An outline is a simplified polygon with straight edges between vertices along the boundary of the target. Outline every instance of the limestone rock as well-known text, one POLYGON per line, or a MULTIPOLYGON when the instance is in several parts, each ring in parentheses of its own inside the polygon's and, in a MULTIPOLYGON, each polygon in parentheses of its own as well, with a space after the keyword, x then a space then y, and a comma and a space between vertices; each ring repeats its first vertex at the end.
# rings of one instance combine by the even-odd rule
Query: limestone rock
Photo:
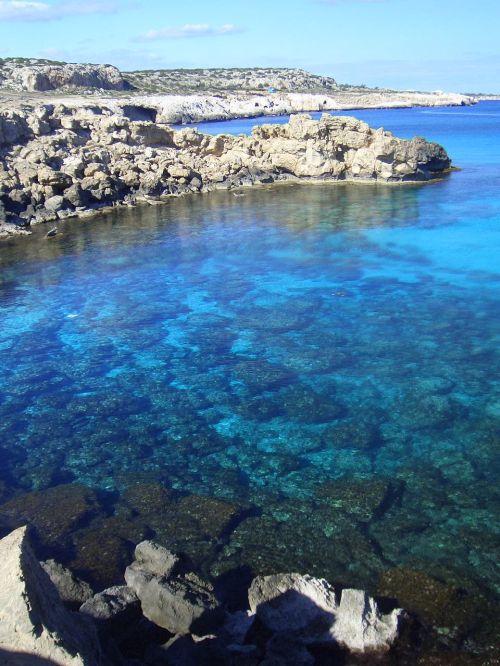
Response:
POLYGON ((194 574, 176 575, 179 569, 180 561, 178 557, 163 547, 151 541, 143 541, 135 549, 135 561, 126 569, 125 576, 126 583, 137 595, 140 600, 144 616, 159 626, 174 634, 185 634, 193 632, 202 635, 209 632, 222 621, 223 612, 214 594, 212 587, 194 574))
POLYGON ((303 631, 313 626, 318 627, 320 637, 326 632, 333 619, 333 612, 337 607, 336 591, 324 580, 292 573, 254 578, 249 590, 249 602, 251 611, 257 614, 263 623, 273 632, 303 631))
POLYGON ((25 663, 26 655, 30 655, 35 658, 50 660, 51 664, 76 666, 80 665, 93 666, 101 663, 100 651, 96 635, 89 625, 77 615, 66 610, 55 588, 35 557, 29 543, 26 526, 16 530, 0 541, 0 579, 2 583, 0 590, 0 655, 3 651, 9 654, 9 664, 25 663))
POLYGON ((353 652, 386 651, 398 636, 398 627, 404 611, 397 609, 388 614, 382 614, 378 608, 375 600, 362 590, 343 589, 339 606, 335 616, 335 620, 329 631, 329 635, 339 644, 347 646, 353 652))
POLYGON ((339 594, 324 580, 298 574, 279 574, 254 579, 249 591, 250 607, 269 630, 276 632, 292 632, 306 643, 324 642, 332 641, 354 652, 382 652, 388 650, 398 635, 398 627, 404 612, 397 608, 387 615, 381 613, 374 599, 362 591, 345 589, 339 594))
POLYGON ((155 109, 116 103, 77 106, 58 105, 30 106, 0 111, 0 143, 4 148, 0 162, 0 185, 6 213, 6 224, 22 219, 29 223, 45 222, 116 203, 125 204, 143 197, 160 200, 167 196, 196 191, 247 186, 258 183, 304 179, 395 182, 431 180, 443 174, 452 164, 444 149, 423 139, 402 140, 381 129, 375 130, 356 118, 323 115, 319 121, 305 115, 292 115, 288 124, 255 127, 251 136, 207 136, 192 128, 175 131, 164 123, 159 100, 155 109))
POLYGON ((50 559, 40 564, 56 588, 62 601, 69 605, 79 606, 93 597, 93 591, 89 584, 79 579, 68 569, 54 560, 50 559))
POLYGON ((223 611, 214 595, 212 587, 193 574, 167 579, 154 576, 140 590, 139 596, 144 616, 156 624, 174 634, 182 635, 192 633, 199 635, 205 635, 213 631, 223 620, 223 611))
POLYGON ((154 577, 167 578, 174 572, 179 563, 179 558, 168 550, 152 541, 143 541, 136 546, 134 562, 128 566, 125 572, 125 579, 128 585, 137 595, 141 595, 143 589, 154 577))
POLYGON ((97 88, 109 90, 125 90, 130 89, 130 85, 125 81, 118 69, 110 65, 62 64, 53 63, 45 64, 36 61, 25 63, 12 60, 3 62, 2 73, 2 85, 26 91, 47 91, 67 87, 74 87, 97 88))
POLYGON ((123 622, 131 618, 140 619, 140 605, 138 597, 132 589, 126 586, 114 586, 95 595, 83 603, 80 608, 80 613, 92 618, 99 625, 107 624, 111 622, 123 622))

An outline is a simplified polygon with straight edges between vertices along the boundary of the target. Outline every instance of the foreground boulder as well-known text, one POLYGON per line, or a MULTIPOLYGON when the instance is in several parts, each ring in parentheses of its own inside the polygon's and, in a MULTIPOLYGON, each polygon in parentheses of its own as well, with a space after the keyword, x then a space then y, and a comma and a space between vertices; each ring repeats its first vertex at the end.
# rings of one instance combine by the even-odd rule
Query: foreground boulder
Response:
POLYGON ((339 595, 326 580, 293 573, 259 577, 253 581, 249 591, 250 608, 270 631, 278 633, 292 633, 306 644, 313 643, 335 642, 353 652, 386 652, 398 636, 398 628, 404 614, 401 609, 396 609, 388 614, 382 614, 374 599, 361 590, 344 589, 339 595))
POLYGON ((125 572, 125 579, 129 587, 138 595, 140 595, 145 586, 155 577, 162 578, 167 578, 174 573, 180 562, 179 558, 167 549, 152 541, 147 540, 138 544, 135 549, 135 560, 127 568, 125 572))
POLYGON ((212 586, 193 573, 174 575, 179 562, 178 558, 166 549, 150 541, 139 543, 135 550, 136 561, 126 569, 125 577, 127 584, 137 595, 140 600, 144 616, 160 627, 166 629, 173 634, 183 635, 193 633, 201 636, 209 633, 221 624, 225 615, 214 593, 212 586))
POLYGON ((0 541, 0 662, 11 664, 23 664, 32 663, 29 659, 46 659, 53 665, 96 666, 101 663, 100 649, 95 631, 83 618, 66 610, 52 582, 37 560, 30 545, 26 527, 20 527, 0 541))

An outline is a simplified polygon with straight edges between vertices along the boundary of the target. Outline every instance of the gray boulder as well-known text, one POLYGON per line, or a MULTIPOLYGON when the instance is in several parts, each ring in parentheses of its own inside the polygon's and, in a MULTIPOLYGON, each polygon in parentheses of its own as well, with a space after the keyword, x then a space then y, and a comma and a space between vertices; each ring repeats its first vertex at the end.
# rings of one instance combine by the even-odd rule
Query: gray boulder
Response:
POLYGON ((134 562, 128 566, 125 572, 125 580, 127 584, 136 594, 140 596, 142 590, 147 583, 151 581, 153 577, 162 577, 167 578, 175 572, 180 562, 179 557, 167 549, 152 541, 147 540, 140 543, 136 546, 134 562))
POLYGON ((205 635, 214 631, 223 622, 224 614, 213 592, 213 588, 194 574, 189 574, 168 579, 154 576, 139 592, 143 615, 157 625, 172 633, 181 635, 188 634, 205 635))
POLYGON ((45 201, 45 207, 47 211, 53 212, 57 212, 63 208, 65 202, 63 197, 59 195, 56 195, 49 198, 45 201))
POLYGON ((131 616, 140 618, 140 603, 138 597, 132 589, 126 586, 114 586, 103 591, 84 602, 80 608, 80 613, 92 618, 97 624, 103 624, 115 621, 121 622, 131 616))
POLYGON ((61 599, 65 604, 78 607, 92 597, 94 593, 89 584, 79 579, 68 569, 54 560, 50 559, 40 564, 49 577, 58 592, 61 599))
POLYGON ((60 666, 68 665, 75 666, 96 666, 101 663, 101 653, 96 633, 85 619, 65 608, 52 582, 37 560, 30 545, 26 527, 20 527, 0 541, 0 653, 9 653, 9 664, 27 664, 29 658, 44 659, 60 666))
POLYGON ((340 594, 325 580, 297 574, 278 574, 272 576, 258 577, 253 581, 249 590, 250 608, 270 631, 283 633, 292 632, 305 643, 315 643, 334 642, 354 652, 382 652, 388 650, 397 637, 400 622, 405 612, 398 608, 387 614, 382 614, 375 600, 360 590, 344 589, 340 594))
POLYGON ((126 569, 125 578, 127 584, 137 595, 140 600, 144 616, 158 626, 163 628, 174 634, 184 635, 190 633, 201 635, 207 634, 222 622, 224 614, 213 592, 212 586, 198 578, 195 574, 177 575, 180 568, 180 559, 168 550, 152 541, 143 541, 135 548, 135 561, 126 569))

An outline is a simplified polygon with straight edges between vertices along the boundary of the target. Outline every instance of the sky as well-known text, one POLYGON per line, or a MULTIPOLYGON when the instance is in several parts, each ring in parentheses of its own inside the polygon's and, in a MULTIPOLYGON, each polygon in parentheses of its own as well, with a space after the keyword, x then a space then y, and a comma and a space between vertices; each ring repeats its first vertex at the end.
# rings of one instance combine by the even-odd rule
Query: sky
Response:
POLYGON ((166 0, 0 0, 0 56, 38 57, 75 62, 111 63, 124 70, 169 68, 232 67, 296 67, 335 78, 338 82, 401 89, 500 93, 500 0, 256 0, 252 2, 192 0, 185 2, 166 0))

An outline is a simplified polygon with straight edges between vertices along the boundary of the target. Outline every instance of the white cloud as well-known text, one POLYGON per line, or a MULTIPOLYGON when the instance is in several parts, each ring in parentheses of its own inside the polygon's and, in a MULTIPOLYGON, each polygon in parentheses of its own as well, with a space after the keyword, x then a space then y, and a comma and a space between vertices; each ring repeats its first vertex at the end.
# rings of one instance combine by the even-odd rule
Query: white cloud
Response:
POLYGON ((149 41, 153 40, 172 39, 180 39, 201 37, 218 36, 239 33, 242 29, 232 24, 227 24, 217 27, 212 26, 208 24, 187 24, 177 27, 171 27, 155 30, 151 30, 141 36, 141 39, 149 41))
POLYGON ((68 16, 72 16, 115 12, 118 7, 116 2, 105 0, 90 0, 86 2, 78 2, 71 0, 62 0, 53 4, 44 2, 25 0, 0 0, 0 21, 48 21, 61 19, 68 16))

